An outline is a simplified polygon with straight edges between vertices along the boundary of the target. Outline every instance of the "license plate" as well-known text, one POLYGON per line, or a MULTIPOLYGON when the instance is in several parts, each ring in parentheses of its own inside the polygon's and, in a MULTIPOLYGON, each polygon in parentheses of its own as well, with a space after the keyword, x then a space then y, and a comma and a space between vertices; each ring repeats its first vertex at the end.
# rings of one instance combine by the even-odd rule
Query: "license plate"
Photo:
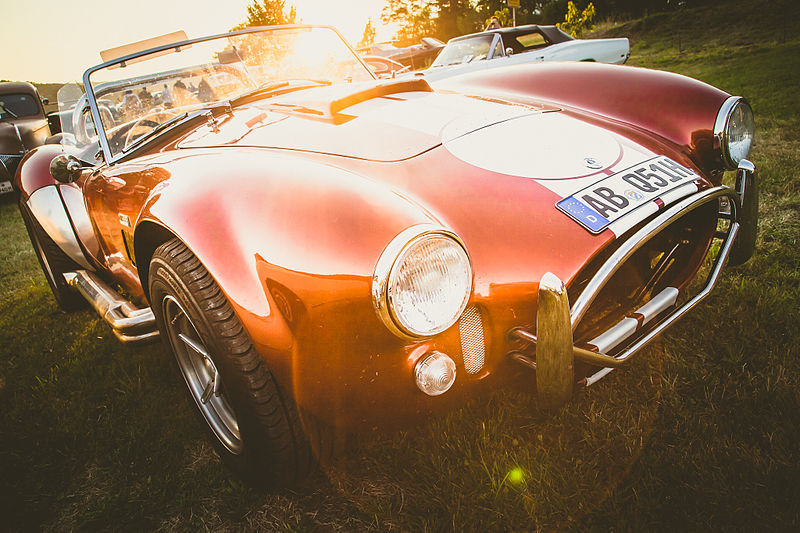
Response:
POLYGON ((594 234, 599 233, 613 222, 651 201, 655 200, 671 190, 700 178, 698 174, 664 156, 659 156, 602 179, 557 203, 556 207, 594 234))
POLYGON ((4 181, 0 182, 0 194, 12 193, 13 189, 10 181, 4 181))

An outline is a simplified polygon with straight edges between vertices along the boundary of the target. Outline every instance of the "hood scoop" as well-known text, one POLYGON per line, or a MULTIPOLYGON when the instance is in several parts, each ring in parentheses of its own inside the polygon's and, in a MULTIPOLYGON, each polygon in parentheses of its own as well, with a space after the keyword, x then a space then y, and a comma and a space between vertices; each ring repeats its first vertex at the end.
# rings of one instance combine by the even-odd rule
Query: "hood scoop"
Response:
POLYGON ((486 127, 516 118, 559 110, 550 105, 524 105, 478 97, 435 92, 424 79, 403 79, 359 84, 344 84, 306 89, 235 109, 233 115, 225 119, 216 130, 203 124, 180 142, 179 148, 197 148, 213 146, 235 146, 258 147, 320 153, 383 162, 397 161, 414 157, 446 142, 486 127))
POLYGON ((364 84, 344 84, 295 92, 275 99, 269 103, 280 112, 294 113, 339 124, 355 118, 352 114, 342 112, 353 106, 373 99, 405 93, 430 93, 434 91, 426 80, 419 79, 403 79, 399 80, 386 80, 378 83, 372 82, 364 84))

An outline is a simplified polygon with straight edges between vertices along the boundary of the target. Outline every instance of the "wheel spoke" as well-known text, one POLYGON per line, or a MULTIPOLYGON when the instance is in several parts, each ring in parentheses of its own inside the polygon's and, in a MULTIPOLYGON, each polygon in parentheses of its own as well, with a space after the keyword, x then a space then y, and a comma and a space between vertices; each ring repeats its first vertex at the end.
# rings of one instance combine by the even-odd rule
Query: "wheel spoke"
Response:
POLYGON ((220 376, 218 371, 214 367, 213 388, 214 396, 219 397, 221 394, 222 384, 220 376))
POLYGON ((181 308, 176 306, 177 307, 177 311, 173 317, 172 318, 170 322, 171 325, 174 326, 180 317, 184 316, 184 312, 181 308))
POLYGON ((211 395, 215 393, 215 386, 217 379, 215 374, 214 378, 208 381, 203 391, 201 398, 201 403, 206 404, 211 397, 211 395))
POLYGON ((204 343, 189 315, 174 297, 166 295, 161 303, 165 324, 176 359, 184 378, 200 412, 219 441, 232 453, 237 455, 241 453, 242 441, 236 416, 226 397, 222 374, 218 370, 210 354, 211 350, 204 343))
POLYGON ((179 333, 178 336, 182 341, 194 351, 198 354, 202 356, 203 358, 208 359, 209 355, 204 346, 198 342, 190 338, 186 335, 182 333, 179 333))

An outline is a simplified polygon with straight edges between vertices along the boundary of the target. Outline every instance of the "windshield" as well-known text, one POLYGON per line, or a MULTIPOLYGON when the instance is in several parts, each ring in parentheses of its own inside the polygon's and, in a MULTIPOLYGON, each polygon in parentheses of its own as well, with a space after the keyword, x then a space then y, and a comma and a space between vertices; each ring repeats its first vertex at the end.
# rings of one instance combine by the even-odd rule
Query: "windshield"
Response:
POLYGON ((483 60, 487 58, 494 36, 494 34, 477 35, 466 39, 461 39, 457 41, 452 41, 447 44, 431 66, 436 67, 463 64, 478 60, 483 60))
POLYGON ((69 117, 62 116, 62 122, 72 123, 66 130, 74 133, 74 142, 81 148, 102 146, 108 157, 115 158, 140 143, 160 125, 169 121, 176 122, 189 113, 224 102, 263 86, 291 80, 312 80, 316 82, 339 83, 374 79, 372 75, 334 29, 322 27, 291 26, 268 29, 246 30, 211 39, 184 42, 158 52, 143 53, 126 61, 118 61, 102 68, 90 69, 87 88, 97 104, 101 127, 95 128, 87 108, 87 97, 82 98, 71 88, 63 103, 59 92, 59 111, 72 110, 69 117))
POLYGON ((38 103, 32 95, 26 94, 4 94, 0 96, 0 120, 14 118, 18 118, 34 116, 40 116, 41 114, 38 103))

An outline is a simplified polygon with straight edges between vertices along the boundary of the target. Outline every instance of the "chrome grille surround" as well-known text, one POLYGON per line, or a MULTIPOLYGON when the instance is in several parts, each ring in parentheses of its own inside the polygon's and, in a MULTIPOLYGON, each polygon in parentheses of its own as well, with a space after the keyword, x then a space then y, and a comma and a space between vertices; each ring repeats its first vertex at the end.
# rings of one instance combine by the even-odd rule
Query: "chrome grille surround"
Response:
MULTIPOLYGON (((663 311, 672 308, 665 316, 659 316, 640 336, 626 335, 613 345, 620 344, 623 340, 631 342, 613 356, 584 349, 573 345, 572 354, 576 360, 582 360, 592 365, 602 367, 586 379, 584 385, 594 383, 615 368, 626 364, 630 358, 660 333, 698 304, 711 292, 730 253, 742 222, 739 211, 742 203, 733 190, 725 186, 718 186, 698 193, 673 205, 641 228, 608 257, 595 275, 571 305, 567 302, 573 332, 603 287, 626 260, 662 229, 700 206, 727 198, 733 212, 718 212, 718 224, 722 221, 729 223, 723 232, 718 230, 714 237, 720 241, 719 246, 702 288, 685 302, 674 306, 671 293, 663 297, 667 302, 660 302, 661 294, 656 297, 656 304, 648 304, 660 308, 665 303, 663 311)), ((534 347, 541 342, 537 335, 518 327, 511 330, 510 334, 534 347)), ((508 356, 519 361, 519 351, 511 351, 508 356)), ((551 320, 546 316, 537 316, 537 320, 551 320)), ((636 328, 637 333, 642 328, 636 328)))

